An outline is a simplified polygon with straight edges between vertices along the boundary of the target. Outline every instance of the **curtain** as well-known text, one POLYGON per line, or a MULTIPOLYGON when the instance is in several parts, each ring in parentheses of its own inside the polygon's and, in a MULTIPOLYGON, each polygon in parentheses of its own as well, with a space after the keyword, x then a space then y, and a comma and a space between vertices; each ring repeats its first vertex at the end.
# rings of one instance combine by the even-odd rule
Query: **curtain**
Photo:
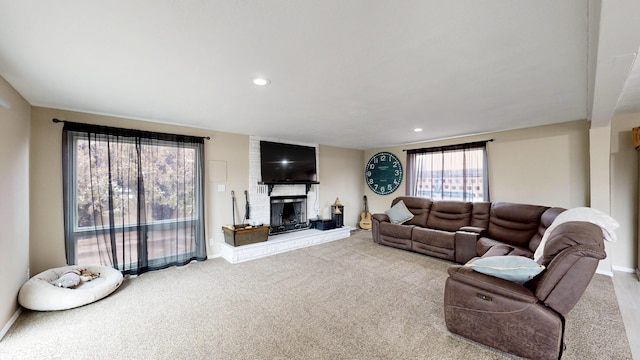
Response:
POLYGON ((489 191, 488 166, 486 147, 486 141, 437 147, 407 150, 407 170, 406 191, 407 195, 427 197, 438 200, 485 201, 489 201, 489 191))
POLYGON ((206 254, 204 219, 204 138, 65 122, 63 133, 63 185, 66 256, 68 264, 98 264, 112 266, 127 274, 138 274, 177 265, 184 265, 194 260, 203 261, 207 259, 206 254))

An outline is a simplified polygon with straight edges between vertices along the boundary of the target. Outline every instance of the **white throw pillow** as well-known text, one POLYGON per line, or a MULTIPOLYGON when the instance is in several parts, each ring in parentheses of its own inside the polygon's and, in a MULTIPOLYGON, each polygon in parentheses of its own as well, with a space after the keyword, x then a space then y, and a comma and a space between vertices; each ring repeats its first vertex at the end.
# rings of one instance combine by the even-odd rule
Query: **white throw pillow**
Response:
POLYGON ((390 219, 391 222, 395 224, 402 224, 407 221, 411 220, 415 216, 407 208, 403 201, 401 200, 385 212, 390 219))

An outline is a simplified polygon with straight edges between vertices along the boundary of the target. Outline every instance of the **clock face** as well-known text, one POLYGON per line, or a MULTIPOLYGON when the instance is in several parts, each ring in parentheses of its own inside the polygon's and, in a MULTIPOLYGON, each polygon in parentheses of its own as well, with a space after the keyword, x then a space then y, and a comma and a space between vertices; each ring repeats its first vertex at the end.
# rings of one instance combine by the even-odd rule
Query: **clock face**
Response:
POLYGON ((365 171, 365 180, 370 189, 377 194, 382 195, 386 195, 394 192, 399 187, 403 177, 403 170, 400 160, 394 155, 388 152, 379 152, 371 157, 366 166, 365 171))

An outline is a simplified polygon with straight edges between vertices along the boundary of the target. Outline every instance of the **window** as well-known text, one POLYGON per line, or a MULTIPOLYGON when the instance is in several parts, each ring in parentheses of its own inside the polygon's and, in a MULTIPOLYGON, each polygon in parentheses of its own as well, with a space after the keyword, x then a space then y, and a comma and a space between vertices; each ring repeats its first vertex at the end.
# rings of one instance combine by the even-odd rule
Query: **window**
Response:
POLYGON ((137 274, 176 265, 183 265, 193 260, 206 260, 202 189, 203 159, 203 139, 183 136, 104 127, 66 122, 63 134, 63 157, 65 216, 65 238, 68 264, 95 264, 110 265, 126 273, 137 274))
POLYGON ((473 143, 411 150, 407 150, 407 166, 408 170, 406 191, 408 195, 426 197, 437 200, 485 201, 489 201, 486 148, 486 142, 473 143), (432 184, 431 188, 423 185, 423 184, 432 184), (457 186, 450 186, 446 184, 460 184, 457 186), (469 184, 477 184, 474 188, 469 184))

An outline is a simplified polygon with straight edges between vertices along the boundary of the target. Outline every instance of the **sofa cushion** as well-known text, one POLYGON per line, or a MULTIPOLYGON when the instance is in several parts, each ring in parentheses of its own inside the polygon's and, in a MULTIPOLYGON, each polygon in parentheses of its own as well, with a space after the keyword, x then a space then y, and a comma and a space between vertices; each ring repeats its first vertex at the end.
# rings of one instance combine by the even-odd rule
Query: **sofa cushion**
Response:
POLYGON ((451 250, 455 249, 455 233, 451 232, 419 227, 414 227, 412 234, 412 241, 419 242, 428 245, 434 246, 440 248, 451 249, 451 250))
POLYGON ((389 209, 385 212, 389 218, 390 221, 395 224, 402 224, 410 220, 414 217, 414 214, 409 211, 406 207, 403 201, 400 201, 394 205, 389 209))
POLYGON ((384 222, 379 224, 379 234, 388 237, 411 240, 412 229, 415 227, 414 226, 404 225, 384 222))
POLYGON ((490 210, 491 206, 491 202, 472 202, 472 210, 470 222, 470 226, 480 228, 487 229, 489 224, 490 210))
POLYGON ((548 208, 543 206, 499 202, 492 204, 488 230, 488 237, 502 242, 511 245, 528 248, 531 240, 538 230, 541 216, 548 208))
POLYGON ((449 231, 458 231, 461 227, 469 225, 472 207, 472 203, 468 202, 452 201, 437 201, 432 204, 427 221, 426 227, 434 229, 449 231))
POLYGON ((545 266, 539 264, 529 258, 521 256, 490 256, 492 257, 475 258, 463 266, 472 267, 472 270, 492 276, 511 281, 523 283, 532 279, 544 270, 545 266))
POLYGON ((535 253, 542 239, 545 232, 549 226, 551 226, 556 217, 567 209, 557 207, 553 207, 546 210, 541 216, 540 222, 537 233, 534 235, 529 244, 529 249, 535 253))
POLYGON ((510 255, 517 256, 524 256, 529 258, 533 258, 533 252, 527 248, 514 245, 509 245, 499 241, 490 238, 482 237, 476 243, 476 251, 478 255, 483 257, 494 256, 510 255))
POLYGON ((402 201, 410 212, 414 214, 413 218, 405 223, 407 225, 416 225, 424 227, 426 224, 428 214, 432 205, 432 200, 427 198, 416 197, 406 196, 401 196, 394 199, 391 205, 392 207, 398 203, 398 202, 402 201))

